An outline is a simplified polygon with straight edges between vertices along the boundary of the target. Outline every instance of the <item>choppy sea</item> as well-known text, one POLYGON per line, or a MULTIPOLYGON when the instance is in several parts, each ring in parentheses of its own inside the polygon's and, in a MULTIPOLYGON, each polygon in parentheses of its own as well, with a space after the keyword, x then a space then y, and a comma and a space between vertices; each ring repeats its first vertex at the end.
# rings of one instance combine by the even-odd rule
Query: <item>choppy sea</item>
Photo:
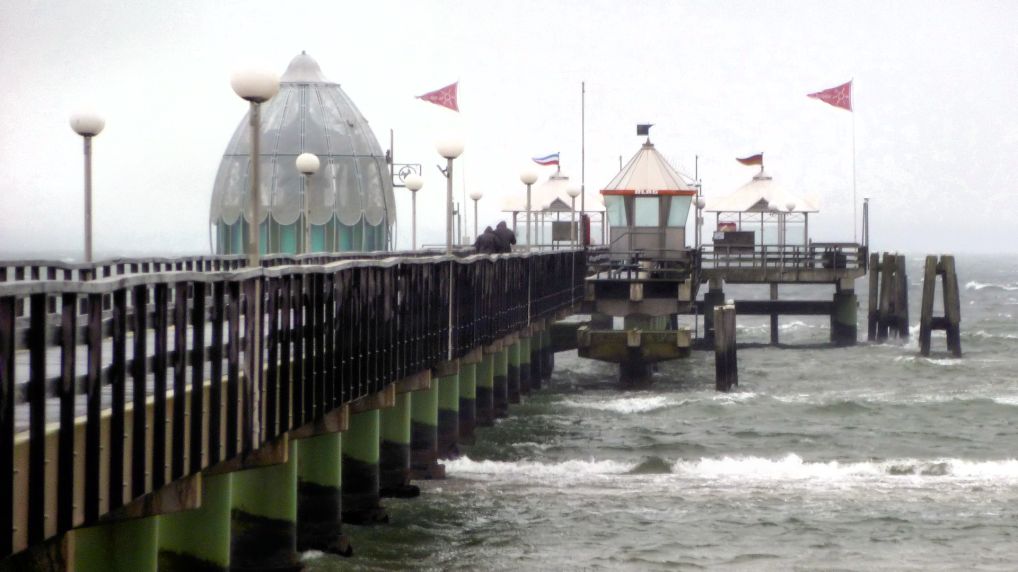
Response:
MULTIPOLYGON (((447 465, 447 480, 423 483, 420 499, 385 501, 392 524, 374 527, 347 527, 356 555, 347 559, 312 553, 303 555, 309 570, 584 570, 1018 570, 1018 372, 1018 258, 972 257, 957 258, 962 300, 962 359, 948 357, 943 335, 933 337, 935 356, 918 357, 917 327, 909 339, 837 349, 815 347, 829 338, 827 318, 781 318, 781 339, 790 346, 739 349, 740 387, 728 395, 713 391, 713 354, 702 352, 661 367, 650 390, 621 391, 615 367, 578 358, 574 352, 557 354, 553 380, 492 427, 478 430, 477 443, 447 465)), ((739 342, 767 342, 766 318, 739 318, 739 342)), ((909 259, 911 317, 917 324, 922 258, 909 259)), ((860 340, 865 340, 866 280, 858 281, 860 340)), ((830 290, 788 290, 789 296, 828 298, 830 290)), ((765 289, 732 289, 729 297, 767 296, 765 289)))

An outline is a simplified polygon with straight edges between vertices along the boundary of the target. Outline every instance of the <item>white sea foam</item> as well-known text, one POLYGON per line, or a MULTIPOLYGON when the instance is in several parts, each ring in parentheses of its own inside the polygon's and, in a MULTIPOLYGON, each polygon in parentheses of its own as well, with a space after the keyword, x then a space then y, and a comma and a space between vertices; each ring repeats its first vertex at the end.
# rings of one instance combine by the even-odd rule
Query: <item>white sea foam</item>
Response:
POLYGON ((1010 291, 1018 291, 1018 284, 1007 284, 983 283, 976 281, 968 281, 964 287, 968 290, 973 290, 978 291, 986 289, 1010 291))
POLYGON ((478 480, 499 480, 544 482, 553 481, 580 481, 627 473, 636 466, 632 463, 626 463, 610 460, 572 460, 545 463, 532 461, 475 461, 465 456, 454 460, 445 462, 446 472, 450 475, 478 480))
POLYGON ((991 461, 971 461, 959 459, 899 459, 877 462, 807 462, 793 452, 781 458, 742 457, 702 458, 696 461, 678 461, 672 466, 675 475, 712 480, 735 479, 750 481, 854 481, 890 477, 913 477, 917 478, 1004 481, 1010 484, 1018 484, 1018 459, 991 461))
POLYGON ((1018 334, 1010 333, 1002 333, 996 334, 988 332, 984 330, 976 330, 967 335, 971 336, 971 337, 987 339, 1006 339, 1013 340, 1018 339, 1018 334))
POLYGON ((930 358, 919 356, 899 356, 895 358, 895 362, 919 363, 945 367, 957 366, 965 363, 962 359, 952 358, 930 358))
POLYGON ((599 402, 579 402, 565 399, 561 404, 571 407, 583 408, 627 414, 648 412, 672 406, 677 402, 665 396, 657 396, 622 398, 599 402))
POLYGON ((700 481, 722 485, 729 483, 768 487, 781 484, 812 487, 845 486, 865 486, 876 483, 886 486, 901 483, 912 485, 943 483, 1018 486, 1018 459, 975 461, 952 458, 917 459, 905 458, 874 462, 805 461, 798 454, 791 453, 779 458, 744 456, 702 458, 698 460, 680 460, 672 463, 671 474, 639 475, 630 474, 637 464, 610 460, 570 460, 555 462, 517 461, 475 461, 465 456, 445 463, 448 475, 470 480, 542 485, 568 485, 582 483, 624 482, 628 479, 670 482, 675 480, 700 481))

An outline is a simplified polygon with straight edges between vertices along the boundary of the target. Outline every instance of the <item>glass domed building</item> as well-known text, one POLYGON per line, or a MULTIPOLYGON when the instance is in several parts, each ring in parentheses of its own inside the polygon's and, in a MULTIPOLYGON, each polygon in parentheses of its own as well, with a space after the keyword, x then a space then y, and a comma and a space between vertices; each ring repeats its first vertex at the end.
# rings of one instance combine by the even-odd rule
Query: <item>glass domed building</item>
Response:
MULTIPOLYGON (((279 93, 261 106, 260 176, 261 226, 260 250, 263 254, 335 251, 367 251, 388 249, 391 228, 396 217, 393 189, 385 156, 366 120, 340 86, 324 77, 317 62, 304 52, 293 59, 282 76, 279 93), (320 159, 320 170, 309 178, 306 193, 303 178, 295 166, 295 157, 304 152, 315 153, 320 159), (310 245, 304 244, 305 200, 311 229, 310 245)), ((220 254, 240 254, 244 252, 249 225, 246 209, 250 184, 250 119, 245 115, 227 146, 215 180, 209 219, 215 238, 215 251, 220 254)))

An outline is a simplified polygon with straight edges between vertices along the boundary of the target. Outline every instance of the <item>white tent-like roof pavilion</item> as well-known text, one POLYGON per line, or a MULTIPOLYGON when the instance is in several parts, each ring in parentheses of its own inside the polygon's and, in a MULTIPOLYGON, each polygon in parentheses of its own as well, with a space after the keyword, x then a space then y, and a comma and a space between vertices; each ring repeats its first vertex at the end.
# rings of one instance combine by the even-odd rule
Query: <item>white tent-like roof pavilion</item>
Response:
MULTIPOLYGON (((761 165, 760 171, 748 182, 727 196, 706 200, 705 211, 716 213, 717 231, 761 232, 753 242, 760 245, 767 243, 764 238, 770 228, 778 245, 792 244, 793 240, 787 229, 793 225, 802 225, 802 244, 809 243, 808 228, 809 213, 819 213, 819 208, 816 200, 797 195, 787 190, 766 173, 761 165)), ((727 244, 728 238, 720 233, 721 239, 716 235, 715 244, 727 244)))

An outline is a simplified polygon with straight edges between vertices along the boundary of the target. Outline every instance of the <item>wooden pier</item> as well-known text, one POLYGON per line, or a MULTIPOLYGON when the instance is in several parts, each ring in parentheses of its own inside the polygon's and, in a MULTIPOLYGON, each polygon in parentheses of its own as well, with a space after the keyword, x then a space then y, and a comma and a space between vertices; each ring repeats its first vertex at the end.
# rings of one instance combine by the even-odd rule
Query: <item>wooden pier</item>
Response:
POLYGON ((204 257, 176 260, 123 260, 86 266, 36 261, 10 264, 0 271, 0 525, 0 558, 15 569, 243 569, 254 565, 296 566, 296 546, 348 554, 339 522, 380 522, 386 517, 380 502, 381 447, 386 444, 386 487, 405 491, 415 458, 429 466, 469 435, 473 416, 489 421, 504 413, 498 405, 527 392, 549 374, 550 333, 544 324, 573 311, 583 298, 587 256, 581 249, 549 253, 457 256, 342 255, 268 258, 261 268, 244 268, 240 257, 204 257))

